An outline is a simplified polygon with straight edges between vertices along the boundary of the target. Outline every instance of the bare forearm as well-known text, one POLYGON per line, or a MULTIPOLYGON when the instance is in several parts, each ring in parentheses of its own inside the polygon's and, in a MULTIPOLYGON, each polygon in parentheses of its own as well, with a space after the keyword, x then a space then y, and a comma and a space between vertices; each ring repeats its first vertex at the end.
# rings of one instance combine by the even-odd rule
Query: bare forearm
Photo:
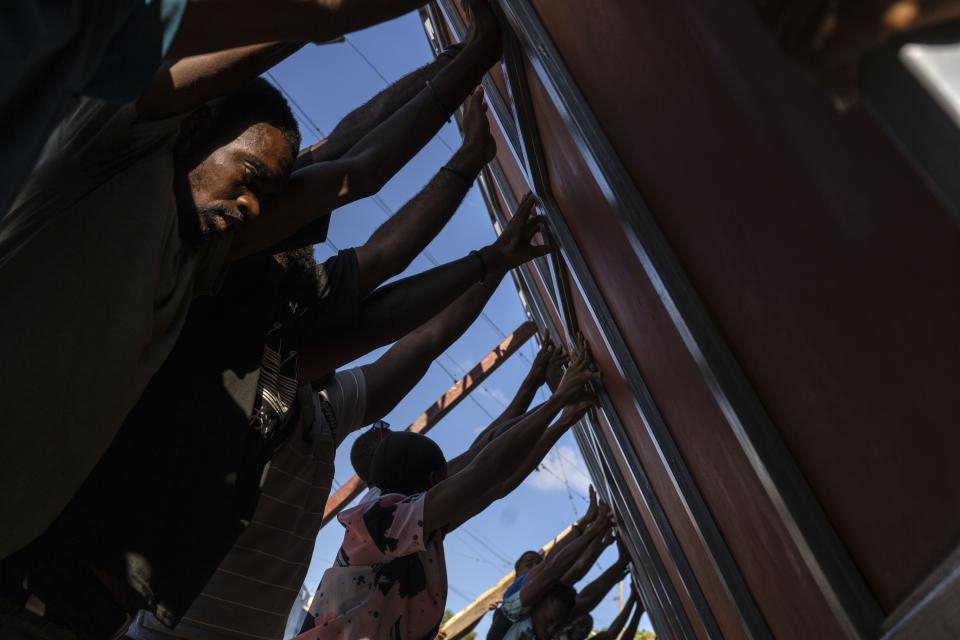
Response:
POLYGON ((635 607, 629 623, 624 633, 620 636, 620 640, 634 640, 638 629, 641 618, 644 612, 644 606, 638 599, 636 601, 635 607))
POLYGON ((567 584, 573 586, 585 576, 593 566, 606 547, 602 538, 596 538, 587 551, 578 558, 576 562, 562 577, 562 581, 567 584))
POLYGON ((247 223, 233 243, 231 258, 236 259, 280 243, 318 217, 355 200, 373 195, 433 137, 443 123, 479 81, 489 61, 489 45, 479 40, 469 45, 432 80, 435 91, 425 87, 403 106, 365 136, 345 154, 336 160, 311 164, 293 172, 283 192, 273 199, 264 214, 247 223))
MULTIPOLYGON (((509 482, 493 478, 495 470, 502 473, 503 469, 516 469, 522 465, 531 451, 542 437, 550 422, 559 410, 559 403, 551 399, 526 416, 500 437, 492 441, 480 450, 471 463, 469 469, 479 471, 484 477, 483 487, 478 487, 478 492, 470 495, 480 496, 477 501, 489 502, 504 495, 509 482)), ((509 478, 513 479, 520 474, 513 470, 509 478)))
POLYGON ((382 123, 362 138, 344 157, 363 158, 363 164, 373 172, 372 179, 376 189, 398 170, 420 149, 431 139, 479 83, 488 66, 489 58, 484 43, 470 43, 448 64, 443 67, 431 80, 431 86, 422 86, 416 94, 382 123))
POLYGON ((425 85, 426 81, 432 78, 452 60, 449 56, 440 56, 430 63, 404 76, 379 93, 370 100, 351 112, 340 121, 327 138, 303 150, 295 166, 295 170, 314 162, 322 162, 341 157, 360 141, 367 134, 415 96, 425 85))
POLYGON ((498 425, 503 422, 521 415, 526 412, 532 402, 536 392, 540 387, 535 379, 534 380, 529 372, 512 400, 500 415, 494 420, 493 425, 498 425))
MULTIPOLYGON (((590 640, 616 640, 631 614, 634 610, 635 600, 632 595, 611 623, 608 628, 592 636, 590 640)), ((623 637, 626 640, 634 640, 634 634, 629 634, 623 637)))
POLYGON ((340 36, 396 17, 424 5, 426 0, 272 0, 268 3, 260 0, 192 0, 188 4, 177 33, 167 54, 168 59, 174 59, 254 44, 279 41, 296 42, 325 42, 340 36))
POLYGON ((593 541, 597 537, 603 534, 604 529, 597 525, 593 525, 581 534, 572 533, 567 536, 570 540, 561 550, 549 553, 544 561, 530 572, 522 590, 521 597, 523 602, 528 604, 536 601, 538 594, 549 588, 554 581, 559 580, 568 569, 593 541))
POLYGON ((609 567, 596 579, 583 588, 578 595, 574 615, 578 616, 592 611, 619 580, 621 580, 624 574, 624 565, 618 562, 609 567))
POLYGON ((570 428, 571 424, 558 423, 546 431, 532 447, 522 463, 512 471, 508 477, 502 482, 499 488, 499 496, 506 496, 518 487, 539 465, 550 450, 564 433, 570 428))
MULTIPOLYGON (((406 269, 446 225, 467 194, 470 184, 458 175, 442 169, 430 181, 427 186, 375 231, 370 238, 357 252, 360 274, 360 294, 364 296, 390 278, 406 269)), ((462 147, 453 158, 461 157, 464 165, 476 154, 462 147)), ((479 173, 480 163, 474 160, 467 173, 472 179, 479 173)))
POLYGON ((394 408, 424 376, 431 362, 435 359, 463 334, 483 308, 500 279, 496 279, 475 285, 446 309, 425 324, 405 336, 395 344, 379 359, 364 369, 367 388, 367 414, 364 419, 365 424, 381 418, 394 408))
POLYGON ((336 340, 329 340, 320 335, 301 348, 301 367, 305 379, 314 380, 319 379, 338 367, 368 352, 399 339, 425 322, 454 301, 458 294, 478 282, 484 274, 477 256, 470 255, 461 259, 401 280, 380 288, 364 300, 360 310, 360 316, 355 329, 338 335, 336 340))
POLYGON ((498 498, 499 470, 518 464, 523 453, 535 442, 560 407, 558 402, 547 402, 537 411, 528 416, 505 435, 485 447, 466 468, 430 489, 425 503, 424 514, 425 529, 433 530, 441 528, 451 530, 483 510, 498 498))

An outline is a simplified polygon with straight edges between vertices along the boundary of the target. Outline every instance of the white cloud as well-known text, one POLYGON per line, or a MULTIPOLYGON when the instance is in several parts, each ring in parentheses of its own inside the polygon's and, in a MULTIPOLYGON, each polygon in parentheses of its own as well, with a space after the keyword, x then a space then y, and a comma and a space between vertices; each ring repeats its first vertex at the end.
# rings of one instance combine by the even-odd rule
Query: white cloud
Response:
POLYGON ((530 475, 527 482, 533 488, 546 491, 566 491, 568 486, 585 497, 591 482, 584 462, 579 451, 567 445, 560 445, 552 449, 545 458, 541 465, 547 469, 539 469, 530 475))

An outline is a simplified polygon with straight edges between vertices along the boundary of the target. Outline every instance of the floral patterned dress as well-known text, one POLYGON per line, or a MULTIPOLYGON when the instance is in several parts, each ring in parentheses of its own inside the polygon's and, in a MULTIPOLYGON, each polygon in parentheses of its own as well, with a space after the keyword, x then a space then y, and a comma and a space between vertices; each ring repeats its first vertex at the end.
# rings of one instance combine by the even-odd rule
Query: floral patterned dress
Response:
POLYGON ((425 540, 423 528, 424 493, 408 496, 388 493, 343 512, 337 518, 347 531, 334 565, 323 575, 310 611, 315 618, 315 628, 298 636, 296 640, 432 640, 438 630, 445 607, 447 584, 442 532, 433 532, 425 540))

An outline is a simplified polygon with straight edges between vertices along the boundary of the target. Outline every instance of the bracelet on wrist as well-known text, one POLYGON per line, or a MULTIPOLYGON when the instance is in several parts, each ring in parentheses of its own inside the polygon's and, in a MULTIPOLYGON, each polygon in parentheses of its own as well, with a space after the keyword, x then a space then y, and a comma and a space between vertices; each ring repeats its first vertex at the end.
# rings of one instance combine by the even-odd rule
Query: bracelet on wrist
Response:
POLYGON ((486 279, 487 273, 487 266, 485 260, 480 252, 476 250, 473 250, 469 253, 472 255, 476 255, 479 261, 481 268, 481 273, 480 284, 484 284, 486 279))
POLYGON ((442 171, 446 171, 458 177, 465 183, 468 188, 472 186, 474 179, 469 176, 463 172, 457 169, 452 168, 448 165, 444 165, 441 169, 442 171))

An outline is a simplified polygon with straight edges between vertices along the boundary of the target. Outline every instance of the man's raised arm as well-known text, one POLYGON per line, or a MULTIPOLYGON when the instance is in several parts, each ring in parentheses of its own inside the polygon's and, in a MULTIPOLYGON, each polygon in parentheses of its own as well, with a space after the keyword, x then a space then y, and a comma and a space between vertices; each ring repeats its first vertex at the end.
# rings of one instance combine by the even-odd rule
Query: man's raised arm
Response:
POLYGON ((346 34, 392 19, 425 5, 427 0, 269 0, 191 0, 188 4, 167 54, 169 60, 255 44, 274 42, 325 42, 346 34))
MULTIPOLYGON (((638 603, 638 597, 635 590, 631 585, 631 591, 628 600, 618 614, 610 624, 608 628, 597 633, 591 636, 591 640, 617 640, 626 623, 631 611, 635 611, 634 606, 642 614, 643 608, 638 603)), ((636 628, 634 628, 632 634, 628 629, 628 633, 623 636, 623 640, 634 640, 636 628)), ((639 615, 634 614, 633 619, 639 622, 639 615)))
POLYGON ((431 362, 457 340, 474 321, 499 284, 502 278, 490 278, 482 284, 476 284, 453 304, 438 315, 397 342, 382 356, 372 364, 362 367, 367 389, 367 408, 363 423, 369 424, 388 414, 425 374, 431 362))
POLYGON ((616 583, 623 578, 630 560, 629 556, 621 548, 620 555, 617 561, 609 567, 597 578, 586 586, 578 593, 574 610, 571 616, 576 617, 588 613, 593 610, 616 583))
POLYGON ((373 195, 433 137, 442 125, 478 84, 483 75, 499 56, 499 28, 489 7, 483 0, 473 0, 475 29, 463 50, 409 101, 364 137, 345 154, 335 161, 315 163, 294 172, 282 193, 264 204, 264 212, 246 223, 233 242, 232 257, 238 258, 275 245, 321 215, 360 198, 373 195))
POLYGON ((536 410, 526 416, 506 433, 486 446, 466 468, 429 489, 424 502, 424 531, 449 530, 477 514, 504 495, 503 471, 523 475, 522 469, 531 450, 535 449, 553 418, 561 409, 582 401, 582 390, 589 381, 598 377, 589 370, 589 356, 585 354, 567 370, 557 391, 536 410))
POLYGON ((360 317, 354 329, 337 334, 337 340, 329 340, 322 336, 301 346, 300 355, 301 374, 305 379, 318 380, 338 367, 384 345, 399 339, 434 316, 450 304, 466 289, 489 278, 502 278, 506 271, 550 251, 551 246, 531 244, 545 223, 541 215, 535 217, 530 209, 517 213, 494 243, 461 259, 387 285, 374 291, 361 305, 360 317))
POLYGON ((484 165, 492 159, 496 152, 496 144, 490 132, 482 90, 478 89, 466 101, 464 109, 464 139, 461 147, 423 190, 376 230, 365 244, 356 251, 360 276, 360 297, 364 298, 387 279, 401 272, 426 248, 452 217, 484 165))

